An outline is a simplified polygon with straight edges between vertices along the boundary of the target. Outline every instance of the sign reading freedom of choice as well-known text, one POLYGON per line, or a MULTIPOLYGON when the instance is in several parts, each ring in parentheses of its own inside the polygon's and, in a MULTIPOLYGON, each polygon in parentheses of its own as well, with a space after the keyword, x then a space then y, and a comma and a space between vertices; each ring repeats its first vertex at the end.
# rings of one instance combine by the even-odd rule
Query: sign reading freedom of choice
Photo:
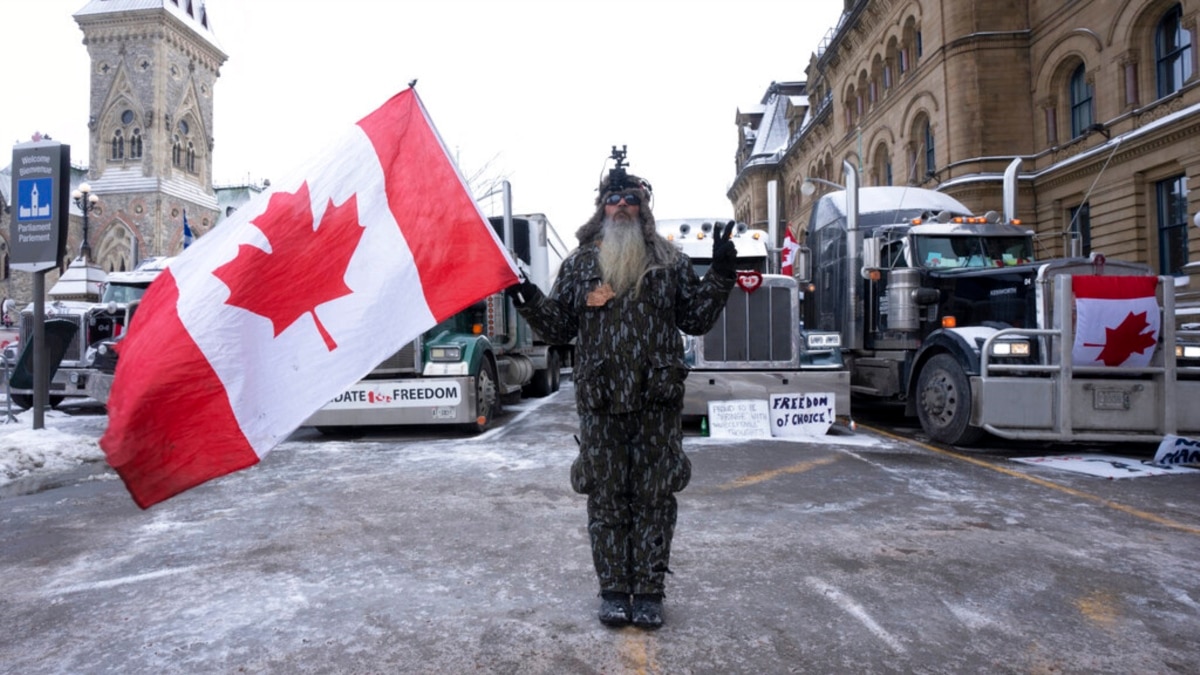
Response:
POLYGON ((826 434, 835 419, 835 395, 831 393, 800 393, 794 394, 772 394, 769 401, 753 399, 747 400, 712 401, 708 402, 708 416, 710 436, 715 438, 746 439, 780 437, 814 437, 826 434))

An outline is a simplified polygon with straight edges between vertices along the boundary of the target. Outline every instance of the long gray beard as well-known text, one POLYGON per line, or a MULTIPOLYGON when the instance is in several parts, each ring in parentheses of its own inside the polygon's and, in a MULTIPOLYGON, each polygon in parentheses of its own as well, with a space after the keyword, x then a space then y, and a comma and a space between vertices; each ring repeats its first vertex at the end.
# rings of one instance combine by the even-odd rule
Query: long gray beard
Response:
POLYGON ((636 290, 640 279, 646 269, 647 251, 642 232, 641 223, 636 220, 617 222, 606 218, 603 223, 602 238, 599 255, 599 263, 603 278, 612 288, 615 294, 619 296, 632 289, 636 290))

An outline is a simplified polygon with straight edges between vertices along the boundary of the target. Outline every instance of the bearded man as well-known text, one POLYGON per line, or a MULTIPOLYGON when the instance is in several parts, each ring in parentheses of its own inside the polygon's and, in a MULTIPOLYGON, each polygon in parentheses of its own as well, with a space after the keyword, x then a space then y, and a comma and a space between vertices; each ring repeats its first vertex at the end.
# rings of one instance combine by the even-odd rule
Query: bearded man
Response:
POLYGON ((736 250, 731 238, 733 223, 715 232, 712 266, 702 280, 697 277, 687 257, 657 232, 649 203, 652 191, 648 182, 617 168, 600 185, 596 214, 576 232, 580 245, 564 261, 548 298, 528 281, 507 289, 523 315, 547 341, 561 344, 576 339, 574 378, 580 426, 580 452, 571 468, 572 489, 587 496, 588 530, 601 599, 599 621, 610 626, 633 625, 654 630, 662 625, 664 587, 677 512, 676 493, 690 481, 691 465, 682 448, 681 412, 687 371, 680 331, 699 336, 717 321, 735 281, 736 250))

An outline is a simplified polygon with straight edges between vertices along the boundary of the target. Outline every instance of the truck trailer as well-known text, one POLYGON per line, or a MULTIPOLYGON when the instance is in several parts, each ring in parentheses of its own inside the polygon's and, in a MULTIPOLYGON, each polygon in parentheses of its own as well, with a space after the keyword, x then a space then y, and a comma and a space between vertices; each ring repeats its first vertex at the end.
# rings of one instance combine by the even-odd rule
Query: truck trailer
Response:
POLYGON ((805 325, 840 331, 853 397, 902 404, 932 440, 970 446, 989 433, 1003 438, 1048 441, 1158 441, 1168 434, 1200 436, 1200 417, 1193 412, 1200 393, 1200 366, 1196 331, 1180 329, 1174 306, 1175 282, 1172 277, 1154 277, 1147 266, 1093 256, 1037 260, 1033 235, 1015 216, 1018 158, 1004 174, 1004 212, 978 216, 944 193, 912 187, 859 187, 856 170, 845 162, 846 188, 824 195, 814 203, 803 247, 798 252, 798 277, 810 288, 805 325), (1115 367, 1073 364, 1076 308, 1073 279, 1083 276, 1151 277, 1158 317, 1161 327, 1151 355, 1146 365, 1115 367))

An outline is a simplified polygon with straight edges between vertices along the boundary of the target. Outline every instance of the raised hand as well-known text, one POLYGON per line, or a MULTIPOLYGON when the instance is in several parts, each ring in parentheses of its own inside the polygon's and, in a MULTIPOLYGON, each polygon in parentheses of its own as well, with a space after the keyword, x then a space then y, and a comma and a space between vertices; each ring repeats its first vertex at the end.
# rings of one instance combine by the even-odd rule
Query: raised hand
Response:
POLYGON ((713 248, 711 269, 716 273, 729 278, 734 277, 736 270, 737 253, 736 246, 732 241, 732 235, 737 225, 734 221, 730 221, 723 228, 719 224, 714 231, 713 248))

